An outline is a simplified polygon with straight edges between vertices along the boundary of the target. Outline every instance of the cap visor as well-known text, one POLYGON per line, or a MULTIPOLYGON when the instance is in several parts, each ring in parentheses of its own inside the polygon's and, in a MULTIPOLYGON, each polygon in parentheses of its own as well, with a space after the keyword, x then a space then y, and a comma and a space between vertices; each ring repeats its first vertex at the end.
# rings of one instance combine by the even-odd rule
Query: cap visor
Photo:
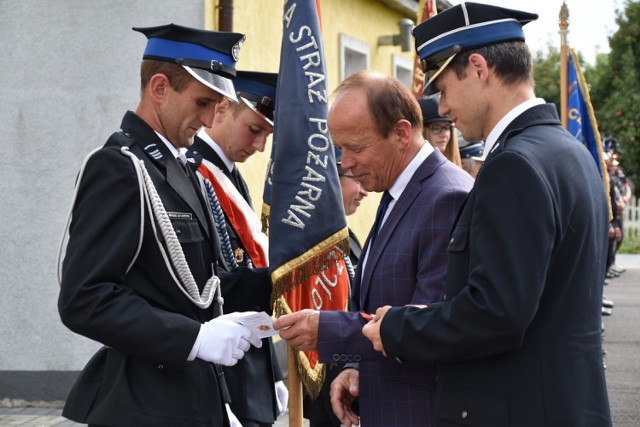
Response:
POLYGON ((439 66, 431 70, 427 70, 425 73, 425 86, 423 92, 423 97, 429 98, 439 94, 439 91, 434 84, 435 80, 450 63, 457 54, 455 53, 446 59, 441 62, 439 66))
POLYGON ((270 125, 272 126, 274 125, 273 121, 257 109, 256 104, 257 103, 252 102, 241 96, 239 96, 240 100, 244 102, 247 106, 270 125))
POLYGON ((238 101, 233 83, 231 79, 197 68, 183 65, 183 68, 197 80, 201 83, 228 98, 237 104, 238 101))

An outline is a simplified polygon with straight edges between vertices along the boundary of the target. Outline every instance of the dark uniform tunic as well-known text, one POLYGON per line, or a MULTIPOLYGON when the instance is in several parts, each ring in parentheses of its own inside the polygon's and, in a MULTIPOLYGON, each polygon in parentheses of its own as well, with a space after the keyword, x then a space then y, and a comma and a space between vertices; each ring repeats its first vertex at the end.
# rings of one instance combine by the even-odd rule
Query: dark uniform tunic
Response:
MULTIPOLYGON (((145 165, 168 214, 196 283, 200 290, 211 276, 219 253, 219 242, 203 199, 182 167, 152 129, 134 113, 128 111, 123 120, 121 133, 116 133, 89 160, 79 182, 63 270, 58 306, 63 323, 73 331, 105 345, 85 367, 67 399, 63 415, 75 421, 93 424, 119 426, 208 426, 228 425, 222 397, 221 372, 215 365, 198 359, 187 361, 202 324, 220 314, 219 306, 214 302, 207 308, 200 308, 187 298, 175 282, 163 258, 158 241, 167 249, 159 230, 154 233, 147 203, 142 206, 139 184, 132 160, 120 151, 125 146, 145 165), (141 208, 145 217, 141 225, 141 208)), ((241 305, 267 307, 269 293, 257 289, 242 295, 231 293, 225 297, 241 305)), ((231 284, 243 279, 239 276, 227 277, 231 284)))

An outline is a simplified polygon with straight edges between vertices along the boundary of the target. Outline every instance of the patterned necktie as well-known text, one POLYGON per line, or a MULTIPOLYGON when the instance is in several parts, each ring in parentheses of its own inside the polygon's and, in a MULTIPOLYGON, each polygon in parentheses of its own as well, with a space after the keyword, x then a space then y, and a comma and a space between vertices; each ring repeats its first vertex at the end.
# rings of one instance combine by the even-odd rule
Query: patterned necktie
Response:
POLYGON ((176 158, 182 167, 186 174, 187 161, 187 158, 185 154, 181 153, 176 158))
POLYGON ((370 247, 372 247, 375 239, 376 238, 380 228, 387 209, 389 205, 393 198, 388 191, 385 191, 382 196, 377 212, 372 232, 372 236, 370 242, 370 247))

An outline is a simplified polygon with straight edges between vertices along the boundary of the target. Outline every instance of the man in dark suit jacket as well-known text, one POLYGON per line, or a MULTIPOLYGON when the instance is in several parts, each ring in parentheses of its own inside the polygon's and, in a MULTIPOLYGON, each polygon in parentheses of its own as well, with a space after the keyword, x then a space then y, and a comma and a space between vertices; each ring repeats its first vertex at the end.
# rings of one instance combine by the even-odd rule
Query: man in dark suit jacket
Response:
POLYGON ((457 213, 473 183, 472 178, 431 146, 422 136, 422 118, 418 102, 398 80, 378 73, 364 71, 353 74, 341 83, 328 117, 328 126, 333 141, 342 153, 342 167, 349 170, 367 191, 385 192, 383 200, 390 200, 385 214, 380 214, 366 242, 352 288, 350 312, 305 310, 278 318, 273 326, 280 329, 280 335, 293 347, 299 350, 311 350, 317 347, 321 363, 347 362, 346 367, 332 383, 331 398, 334 411, 343 424, 350 425, 396 427, 427 426, 433 406, 436 375, 434 365, 426 364, 398 366, 376 353, 362 333, 362 327, 368 320, 370 313, 381 304, 427 304, 441 300, 443 295, 449 233, 457 213), (351 405, 359 389, 359 419, 351 405))
MULTIPOLYGON (((225 264, 231 271, 252 270, 256 273, 253 277, 253 283, 238 283, 240 289, 260 286, 266 289, 272 289, 267 266, 267 237, 261 231, 259 218, 254 213, 248 188, 235 163, 244 162, 253 154, 264 151, 267 138, 273 131, 273 118, 277 80, 277 73, 238 71, 234 84, 240 102, 236 104, 226 99, 216 105, 216 114, 212 125, 199 131, 186 155, 193 158, 192 166, 212 185, 211 204, 220 204, 220 209, 213 209, 214 217, 219 228, 225 264)), ((288 391, 283 382, 283 374, 276 357, 271 338, 265 338, 261 348, 250 349, 235 366, 223 368, 231 397, 230 408, 242 427, 258 427, 271 426, 279 414, 286 410, 288 391)), ((223 296, 228 290, 223 282, 223 296)))
MULTIPOLYGON (((220 279, 216 264, 219 252, 219 241, 196 176, 181 161, 198 128, 212 123, 215 105, 225 97, 235 98, 232 81, 237 53, 244 36, 236 33, 218 33, 171 25, 138 29, 149 38, 141 69, 141 98, 135 113, 127 112, 122 122, 122 131, 113 134, 105 145, 88 157, 78 179, 67 248, 62 270, 58 307, 63 323, 73 331, 104 344, 81 373, 66 402, 63 416, 93 426, 227 426, 229 421, 223 406, 224 385, 221 369, 215 364, 234 365, 252 345, 260 347, 262 343, 253 332, 221 315, 220 279)), ((229 302, 268 308, 270 290, 256 288, 244 295, 224 295, 229 302)), ((229 280, 243 280, 238 274, 229 280)))
POLYGON ((448 249, 450 254, 446 280, 446 301, 425 307, 381 308, 363 331, 394 366, 438 363, 435 421, 437 426, 611 426, 601 347, 601 310, 608 223, 607 204, 601 178, 589 152, 561 126, 555 107, 535 97, 530 54, 521 27, 538 15, 480 4, 464 3, 435 16, 413 31, 428 79, 427 92, 441 91, 440 113, 450 115, 467 140, 486 140, 485 161, 453 230, 448 249))

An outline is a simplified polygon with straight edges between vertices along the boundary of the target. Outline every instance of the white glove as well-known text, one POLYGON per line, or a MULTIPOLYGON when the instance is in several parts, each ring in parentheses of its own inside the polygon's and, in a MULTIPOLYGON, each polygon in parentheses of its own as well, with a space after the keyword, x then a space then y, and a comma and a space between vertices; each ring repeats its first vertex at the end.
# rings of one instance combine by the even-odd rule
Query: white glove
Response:
POLYGON ((253 345, 259 349, 262 345, 262 341, 248 328, 230 320, 223 315, 209 321, 202 325, 192 351, 197 358, 210 362, 216 363, 227 366, 232 366, 236 364, 238 360, 243 358, 245 352, 253 345))
POLYGON ((230 404, 225 404, 226 409, 230 424, 230 427, 242 427, 242 425, 238 419, 232 411, 229 405, 230 404))
POLYGON ((286 412, 288 404, 289 393, 283 381, 276 381, 274 384, 278 409, 278 416, 282 415, 286 412))

